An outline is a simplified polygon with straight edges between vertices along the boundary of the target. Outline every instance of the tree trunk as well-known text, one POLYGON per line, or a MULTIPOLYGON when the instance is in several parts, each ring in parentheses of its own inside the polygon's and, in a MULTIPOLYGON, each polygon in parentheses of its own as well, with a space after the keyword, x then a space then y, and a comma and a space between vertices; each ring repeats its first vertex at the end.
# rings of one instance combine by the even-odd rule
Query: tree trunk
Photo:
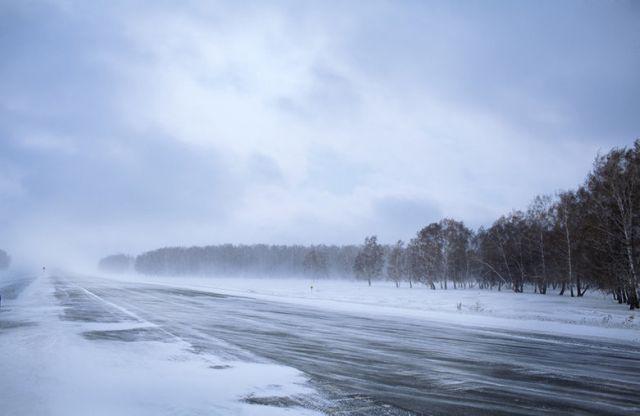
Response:
POLYGON ((568 226, 565 221, 565 231, 567 247, 567 255, 568 269, 569 279, 570 285, 571 297, 574 297, 573 288, 573 278, 572 263, 571 246, 569 233, 568 226))
POLYGON ((578 294, 577 292, 578 297, 583 297, 586 292, 589 288, 589 285, 586 285, 582 291, 578 290, 578 294))
POLYGON ((562 282, 561 289, 559 293, 560 296, 563 296, 566 289, 566 282, 562 282))
POLYGON ((627 297, 628 305, 629 303, 630 310, 632 310, 640 308, 640 302, 635 288, 631 288, 627 297))
POLYGON ((582 296, 581 291, 582 287, 581 286, 581 281, 579 276, 580 275, 576 273, 576 282, 577 296, 580 297, 582 296))
MULTIPOLYGON (((631 273, 631 285, 630 296, 628 296, 630 303, 630 309, 640 308, 640 306, 638 303, 638 281, 637 274, 635 266, 635 261, 634 257, 631 243, 627 242, 626 246, 626 250, 630 273, 631 273)), ((628 232, 625 229, 625 238, 628 232)))
POLYGON ((542 274, 541 278, 542 280, 540 284, 539 293, 542 294, 546 294, 547 282, 547 274, 545 257, 543 233, 541 231, 539 235, 540 237, 541 260, 542 268, 542 274))

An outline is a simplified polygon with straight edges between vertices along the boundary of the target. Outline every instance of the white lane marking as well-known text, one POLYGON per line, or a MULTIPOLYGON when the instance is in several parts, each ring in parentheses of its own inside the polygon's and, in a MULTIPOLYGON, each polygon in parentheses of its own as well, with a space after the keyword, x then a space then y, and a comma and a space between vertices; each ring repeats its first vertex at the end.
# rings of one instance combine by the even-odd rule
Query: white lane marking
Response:
POLYGON ((180 337, 167 330, 160 326, 154 323, 143 318, 123 307, 107 300, 99 296, 87 289, 77 284, 71 282, 65 279, 65 280, 70 286, 75 287, 80 290, 84 292, 89 296, 94 298, 116 309, 133 318, 139 322, 158 329, 171 337, 184 343, 187 345, 192 345, 180 337))

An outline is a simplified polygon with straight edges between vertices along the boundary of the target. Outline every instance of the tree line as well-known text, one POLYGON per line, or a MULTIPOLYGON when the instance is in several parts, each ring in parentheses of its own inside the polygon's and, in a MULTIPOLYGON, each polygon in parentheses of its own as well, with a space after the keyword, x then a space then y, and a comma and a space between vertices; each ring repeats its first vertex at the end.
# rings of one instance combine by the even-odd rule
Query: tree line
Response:
POLYGON ((146 252, 134 258, 122 254, 106 257, 100 261, 99 267, 103 270, 120 272, 132 270, 145 274, 166 275, 199 275, 296 276, 305 275, 320 278, 353 276, 353 264, 360 248, 355 245, 316 245, 312 246, 292 245, 268 245, 264 244, 244 245, 223 244, 200 247, 168 247, 146 252))
POLYGON ((554 196, 536 196, 526 211, 514 211, 497 219, 491 226, 472 231, 459 221, 446 219, 427 225, 406 245, 401 241, 386 249, 378 244, 375 236, 368 237, 354 264, 355 275, 368 280, 385 277, 395 281, 397 286, 402 281, 423 283, 435 290, 437 284, 446 290, 448 285, 500 289, 507 287, 515 292, 523 292, 525 286, 532 287, 534 292, 546 294, 550 287, 562 295, 568 290, 570 296, 582 297, 588 289, 610 292, 619 303, 626 303, 633 309, 640 307, 638 293, 638 274, 640 267, 640 139, 630 147, 613 149, 605 155, 596 156, 592 169, 578 189, 560 192, 554 196))
POLYGON ((537 293, 547 294, 550 290, 562 295, 581 297, 589 290, 607 291, 620 303, 626 303, 632 308, 639 308, 638 283, 640 243, 640 138, 631 147, 615 148, 606 154, 597 156, 592 169, 578 188, 549 195, 536 196, 525 211, 516 210, 499 218, 490 226, 471 231, 463 222, 448 218, 430 224, 419 230, 409 242, 398 241, 395 245, 380 245, 376 236, 367 237, 361 246, 349 245, 341 246, 325 245, 305 246, 263 245, 221 245, 201 247, 171 247, 150 251, 133 258, 122 255, 103 259, 102 268, 132 268, 141 273, 177 275, 197 274, 252 275, 303 275, 317 277, 356 277, 371 282, 377 279, 390 279, 398 286, 404 281, 411 287, 417 282, 434 289, 443 288, 474 287, 521 292, 527 287, 537 293))

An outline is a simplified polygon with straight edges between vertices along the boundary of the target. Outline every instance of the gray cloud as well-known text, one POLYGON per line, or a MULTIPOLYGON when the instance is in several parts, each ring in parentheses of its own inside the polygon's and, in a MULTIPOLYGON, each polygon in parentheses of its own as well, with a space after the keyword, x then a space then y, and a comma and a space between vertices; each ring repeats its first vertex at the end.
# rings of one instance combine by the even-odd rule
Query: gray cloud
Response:
POLYGON ((179 5, 162 2, 6 2, 0 8, 0 153, 0 245, 14 251, 97 255, 110 251, 136 251, 166 244, 197 244, 223 242, 353 242, 374 231, 385 241, 410 238, 423 223, 452 215, 476 227, 513 208, 524 208, 533 195, 575 186, 586 173, 597 150, 630 143, 638 135, 640 83, 640 10, 634 2, 540 2, 529 4, 506 2, 372 2, 252 3, 188 1, 179 5))

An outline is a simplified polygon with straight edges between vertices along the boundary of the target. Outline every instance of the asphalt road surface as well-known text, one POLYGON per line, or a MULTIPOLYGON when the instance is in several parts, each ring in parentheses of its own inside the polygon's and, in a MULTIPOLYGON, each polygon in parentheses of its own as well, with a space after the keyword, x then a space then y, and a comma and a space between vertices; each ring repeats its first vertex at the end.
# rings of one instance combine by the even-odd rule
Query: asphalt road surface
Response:
POLYGON ((374 314, 349 314, 316 308, 158 285, 114 282, 109 280, 54 277, 57 299, 66 309, 62 319, 113 322, 133 319, 128 312, 157 325, 157 329, 92 332, 84 335, 97 342, 130 341, 176 336, 192 344, 194 352, 208 352, 237 359, 277 362, 304 371, 327 402, 305 404, 330 414, 394 415, 521 414, 585 414, 640 415, 640 351, 637 344, 611 342, 481 328, 445 325, 424 320, 411 320, 374 314))

